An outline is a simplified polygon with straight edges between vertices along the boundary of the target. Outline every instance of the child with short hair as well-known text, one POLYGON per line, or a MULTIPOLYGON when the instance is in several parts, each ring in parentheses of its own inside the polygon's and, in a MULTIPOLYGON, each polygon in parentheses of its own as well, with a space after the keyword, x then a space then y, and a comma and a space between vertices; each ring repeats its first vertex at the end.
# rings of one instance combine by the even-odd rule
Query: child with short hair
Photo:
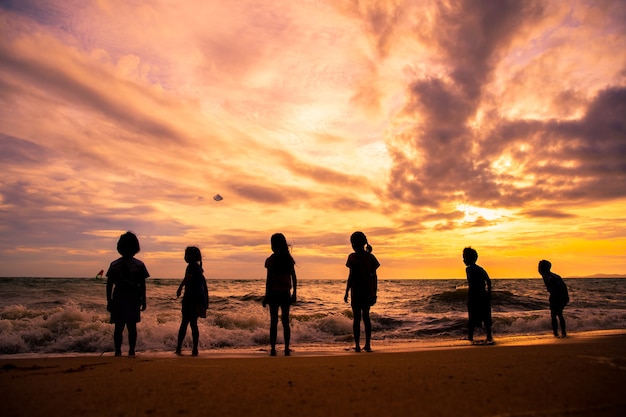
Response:
POLYGON ((541 260, 538 265, 538 271, 542 277, 545 285, 550 294, 549 300, 551 315, 551 322, 554 336, 559 338, 557 319, 557 317, 561 327, 561 337, 567 337, 565 320, 563 314, 564 307, 569 303, 569 298, 567 286, 561 277, 551 271, 552 264, 546 260, 541 260))
POLYGON ((140 311, 146 310, 146 287, 145 280, 150 276, 143 262, 133 257, 141 250, 138 239, 134 233, 129 231, 119 237, 117 245, 117 250, 121 257, 111 263, 106 275, 107 279, 106 289, 107 297, 107 310, 111 313, 110 321, 115 324, 114 335, 115 356, 121 356, 121 349, 124 327, 128 328, 129 356, 135 356, 137 333, 136 323, 140 322, 140 311))
POLYGON ((470 247, 466 247, 463 251, 463 260, 466 266, 466 275, 468 283, 468 340, 473 343, 474 329, 484 324, 487 337, 486 343, 493 343, 493 339, 491 329, 492 324, 491 307, 491 281, 486 271, 481 267, 476 264, 478 258, 478 254, 476 250, 470 247))

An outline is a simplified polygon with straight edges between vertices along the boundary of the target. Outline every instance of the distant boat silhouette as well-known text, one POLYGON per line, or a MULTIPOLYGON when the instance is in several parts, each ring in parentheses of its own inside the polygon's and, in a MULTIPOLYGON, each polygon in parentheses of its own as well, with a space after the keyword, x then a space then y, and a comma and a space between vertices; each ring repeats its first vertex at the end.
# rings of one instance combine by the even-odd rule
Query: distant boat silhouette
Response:
POLYGON ((95 278, 98 279, 102 279, 103 277, 104 270, 100 270, 96 276, 95 278))

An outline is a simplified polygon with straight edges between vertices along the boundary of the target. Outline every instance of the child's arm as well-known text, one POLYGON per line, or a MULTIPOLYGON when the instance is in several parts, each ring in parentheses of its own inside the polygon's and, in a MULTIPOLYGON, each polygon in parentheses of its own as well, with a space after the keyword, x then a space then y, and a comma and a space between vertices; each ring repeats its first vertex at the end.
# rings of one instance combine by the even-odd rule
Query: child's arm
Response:
POLYGON ((350 291, 351 286, 351 282, 350 275, 352 274, 349 274, 347 281, 346 289, 344 297, 344 302, 348 302, 349 291, 350 291))
POLYGON ((269 291, 270 276, 270 272, 269 267, 267 270, 266 279, 265 294, 262 302, 262 306, 265 307, 266 307, 267 303, 267 299, 269 291))
POLYGON ((107 311, 111 312, 111 308, 110 304, 112 300, 112 295, 113 283, 111 279, 109 278, 108 277, 106 285, 107 303, 107 311))
POLYGON ((377 288, 378 282, 377 273, 378 272, 374 271, 373 276, 374 291, 373 298, 373 303, 375 304, 377 300, 377 288))
POLYGON ((376 302, 377 294, 378 281, 377 270, 380 266, 379 262, 373 254, 372 253, 373 266, 372 277, 373 275, 374 302, 376 302))
POLYGON ((344 302, 348 302, 349 290, 350 292, 352 281, 352 267, 351 269, 352 261, 352 255, 349 255, 345 266, 349 268, 349 272, 347 280, 346 289, 344 297, 344 302))
POLYGON ((297 298, 296 293, 297 295, 297 279, 295 271, 295 268, 292 272, 292 277, 293 291, 291 297, 291 302, 294 303, 296 302, 297 298))
POLYGON ((190 276, 190 274, 186 274, 185 278, 183 280, 179 286, 177 290, 177 299, 181 295, 183 287, 186 285, 188 280, 190 276))
POLYGON ((141 310, 144 311, 145 311, 147 306, 146 299, 146 286, 145 279, 143 279, 140 285, 141 297, 141 310))

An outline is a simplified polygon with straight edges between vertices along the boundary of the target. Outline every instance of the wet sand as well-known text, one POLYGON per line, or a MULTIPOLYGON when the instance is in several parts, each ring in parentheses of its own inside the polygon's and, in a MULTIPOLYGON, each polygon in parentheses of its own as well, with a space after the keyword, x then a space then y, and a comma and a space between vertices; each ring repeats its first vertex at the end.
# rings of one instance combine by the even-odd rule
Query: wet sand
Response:
POLYGON ((500 341, 494 346, 474 346, 460 345, 404 351, 387 351, 383 348, 373 353, 345 353, 334 355, 295 352, 293 357, 267 357, 260 354, 249 357, 235 357, 203 352, 197 357, 142 353, 135 358, 104 356, 26 358, 0 358, 0 391, 4 397, 2 416, 205 416, 431 416, 623 416, 626 408, 626 334, 574 336, 564 339, 518 340, 500 341))

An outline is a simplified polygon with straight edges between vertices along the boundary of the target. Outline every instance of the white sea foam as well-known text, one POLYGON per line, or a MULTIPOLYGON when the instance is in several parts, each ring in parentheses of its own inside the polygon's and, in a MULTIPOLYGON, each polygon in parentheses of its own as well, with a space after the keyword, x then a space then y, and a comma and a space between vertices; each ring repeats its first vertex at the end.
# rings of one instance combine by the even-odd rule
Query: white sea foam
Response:
MULTIPOLYGON (((0 278, 0 355, 93 353, 113 351, 112 331, 105 303, 105 288, 103 280, 87 279, 0 278)), ((378 302, 372 309, 373 341, 398 343, 434 340, 462 340, 466 331, 466 291, 459 280, 380 280, 378 302)), ((269 312, 260 305, 265 285, 262 280, 214 281, 209 279, 210 306, 207 318, 200 320, 200 346, 201 350, 233 348, 265 348, 269 343, 269 312)), ((344 281, 327 280, 303 281, 298 291, 299 301, 291 310, 292 345, 304 348, 309 345, 334 347, 351 345, 352 337, 352 317, 349 305, 343 302, 344 281)), ((495 337, 551 334, 547 293, 540 279, 522 280, 494 280, 493 311, 495 337)), ((565 311, 569 332, 580 332, 593 330, 626 329, 626 279, 567 279, 572 301, 565 311)), ((172 351, 175 347, 180 317, 180 301, 175 298, 178 280, 151 280, 148 284, 148 306, 138 326, 138 350, 157 352, 172 351)), ((279 342, 283 341, 279 326, 279 342)))

